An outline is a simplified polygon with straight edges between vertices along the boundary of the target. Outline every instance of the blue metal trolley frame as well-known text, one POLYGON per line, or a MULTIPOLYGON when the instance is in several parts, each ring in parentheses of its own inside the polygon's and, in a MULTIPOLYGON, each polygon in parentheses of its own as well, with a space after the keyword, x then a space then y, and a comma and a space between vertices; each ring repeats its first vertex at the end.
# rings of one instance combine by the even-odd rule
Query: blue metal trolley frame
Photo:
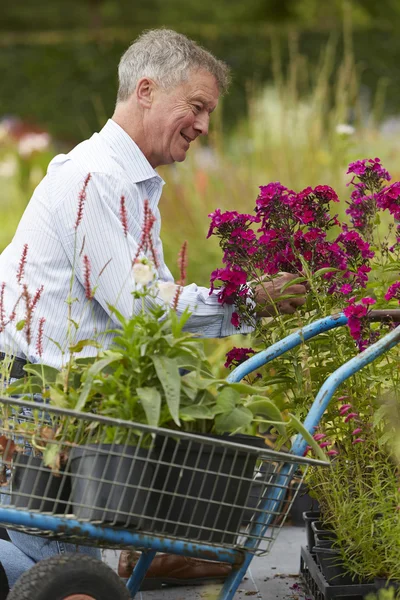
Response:
MULTIPOLYGON (((99 526, 73 519, 34 513, 0 506, 0 523, 10 526, 20 526, 49 531, 58 531, 62 528, 66 533, 80 531, 85 537, 115 546, 126 547, 135 547, 143 549, 142 554, 127 584, 131 597, 135 596, 156 553, 163 552, 231 563, 234 569, 223 586, 218 600, 232 600, 240 583, 250 564, 261 532, 269 526, 274 510, 282 500, 282 491, 278 485, 264 502, 266 510, 263 514, 264 518, 254 523, 251 534, 241 549, 212 545, 200 542, 189 542, 176 539, 161 538, 156 535, 142 534, 130 531, 99 526)), ((329 376, 321 388, 314 401, 304 424, 309 433, 313 433, 337 388, 348 378, 400 342, 400 326, 342 366, 329 376)), ((319 320, 289 335, 269 348, 253 356, 234 370, 227 379, 230 382, 239 382, 246 376, 277 357, 321 333, 346 325, 348 320, 342 313, 319 320)), ((299 434, 292 448, 291 454, 301 458, 304 454, 307 443, 299 434)), ((279 474, 284 480, 286 472, 294 465, 284 464, 279 474)), ((375 320, 382 320, 381 315, 375 320)))

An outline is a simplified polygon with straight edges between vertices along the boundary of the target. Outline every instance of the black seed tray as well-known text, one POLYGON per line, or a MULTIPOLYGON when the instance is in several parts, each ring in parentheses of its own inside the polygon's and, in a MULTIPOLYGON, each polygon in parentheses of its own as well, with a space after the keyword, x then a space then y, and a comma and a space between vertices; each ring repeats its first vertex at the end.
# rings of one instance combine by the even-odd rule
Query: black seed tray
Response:
POLYGON ((332 600, 338 598, 341 600, 362 600, 368 593, 375 592, 377 589, 374 583, 366 584, 331 585, 327 582, 315 560, 313 555, 309 552, 308 548, 301 547, 300 574, 305 584, 306 590, 306 594, 313 600, 332 600))

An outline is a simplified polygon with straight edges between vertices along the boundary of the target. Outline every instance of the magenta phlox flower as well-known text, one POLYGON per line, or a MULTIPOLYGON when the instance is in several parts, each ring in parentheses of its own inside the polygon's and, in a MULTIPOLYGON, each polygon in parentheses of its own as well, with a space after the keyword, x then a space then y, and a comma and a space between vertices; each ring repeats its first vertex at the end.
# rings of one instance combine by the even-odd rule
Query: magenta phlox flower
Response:
POLYGON ((370 306, 375 304, 377 300, 371 297, 365 297, 361 299, 361 303, 365 306, 370 306))
POLYGON ((348 168, 347 173, 348 174, 352 173, 358 177, 362 176, 365 174, 366 170, 366 165, 367 159, 362 159, 364 160, 359 160, 349 164, 348 168))
POLYGON ((226 368, 235 367, 242 363, 249 358, 253 354, 255 354, 255 350, 251 348, 239 348, 235 347, 226 354, 226 361, 224 365, 226 368))
POLYGON ((385 297, 385 300, 389 301, 392 299, 397 299, 400 305, 400 281, 393 283, 388 289, 387 292, 384 297, 385 297))
POLYGON ((211 221, 207 237, 208 238, 216 232, 220 235, 225 235, 235 229, 247 227, 249 224, 259 222, 259 217, 252 215, 239 213, 236 211, 227 211, 222 213, 220 209, 217 209, 208 215, 211 221))
POLYGON ((237 228, 232 231, 230 235, 230 239, 231 241, 237 238, 248 241, 255 239, 256 235, 254 231, 250 229, 245 230, 241 228, 237 228))
POLYGON ((325 438, 326 436, 326 434, 322 433, 316 433, 318 434, 314 434, 313 439, 314 437, 315 441, 319 441, 325 438))
POLYGON ((377 206, 383 210, 388 210, 390 214, 394 216, 395 220, 400 218, 400 182, 396 182, 391 185, 381 190, 377 196, 377 206))
POLYGON ((328 203, 331 202, 339 202, 339 199, 335 191, 329 186, 324 185, 320 185, 315 187, 313 191, 315 196, 322 202, 328 203))
POLYGON ((357 435, 362 432, 362 428, 358 427, 355 429, 354 430, 351 435, 353 436, 357 435))
POLYGON ((353 288, 351 284, 345 283, 347 284, 343 284, 339 289, 339 292, 345 295, 351 294, 353 290, 353 288))
POLYGON ((368 177, 372 177, 375 181, 384 179, 382 180, 390 181, 391 177, 387 170, 382 167, 381 162, 379 158, 372 159, 365 159, 353 162, 348 166, 347 174, 351 173, 360 178, 368 177))
POLYGON ((350 404, 344 404, 346 405, 342 405, 339 409, 339 414, 342 416, 346 414, 352 407, 352 405, 350 404))
POLYGON ((370 248, 369 243, 365 241, 357 231, 344 231, 339 234, 336 240, 337 243, 341 243, 344 247, 348 256, 356 259, 360 256, 364 259, 368 259, 374 257, 374 252, 370 248))
POLYGON ((231 318, 231 323, 234 327, 238 328, 240 324, 240 318, 238 313, 237 312, 233 312, 231 318))
POLYGON ((331 457, 339 455, 339 452, 337 450, 333 449, 331 451, 330 449, 327 453, 328 456, 333 456, 331 457))
POLYGON ((356 303, 355 298, 353 297, 348 300, 348 306, 344 308, 343 312, 348 319, 348 325, 351 337, 355 340, 360 351, 362 351, 368 346, 376 341, 379 337, 379 332, 371 330, 368 318, 368 308, 375 303, 374 299, 369 297, 363 298, 360 303, 356 303))
POLYGON ((352 441, 353 446, 354 445, 360 443, 364 443, 365 441, 364 439, 360 438, 356 438, 356 439, 352 441))
POLYGON ((257 208, 263 208, 269 206, 271 202, 279 199, 283 202, 289 202, 294 192, 284 186, 279 182, 272 182, 265 186, 260 186, 260 192, 258 197, 256 203, 257 208))
POLYGON ((329 441, 326 441, 321 443, 318 445, 322 448, 324 448, 329 446, 333 443, 329 441))
POLYGON ((210 295, 216 288, 214 284, 217 281, 222 281, 223 286, 218 295, 218 299, 221 304, 234 302, 234 297, 239 290, 247 281, 247 275, 245 271, 238 266, 234 265, 235 266, 228 266, 222 269, 216 269, 211 274, 211 282, 210 295))
POLYGON ((263 233, 258 239, 259 243, 269 247, 269 248, 273 248, 277 245, 278 241, 279 233, 278 231, 274 229, 270 229, 270 230, 263 231, 263 233))

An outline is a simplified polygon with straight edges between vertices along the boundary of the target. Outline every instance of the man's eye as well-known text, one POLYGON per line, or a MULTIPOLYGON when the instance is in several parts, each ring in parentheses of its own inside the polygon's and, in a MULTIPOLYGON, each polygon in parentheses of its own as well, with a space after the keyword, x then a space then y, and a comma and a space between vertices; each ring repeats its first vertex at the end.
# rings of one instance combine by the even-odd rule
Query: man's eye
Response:
POLYGON ((202 110, 202 105, 195 105, 197 104, 193 105, 195 109, 197 112, 201 112, 202 110))

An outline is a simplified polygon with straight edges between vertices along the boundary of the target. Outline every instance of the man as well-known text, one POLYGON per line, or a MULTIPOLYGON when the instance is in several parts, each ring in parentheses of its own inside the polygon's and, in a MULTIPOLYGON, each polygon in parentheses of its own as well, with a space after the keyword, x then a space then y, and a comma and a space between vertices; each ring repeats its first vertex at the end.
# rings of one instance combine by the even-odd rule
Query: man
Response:
MULTIPOLYGON (((59 155, 51 161, 46 176, 36 189, 21 220, 13 240, 0 257, 0 279, 3 283, 1 315, 10 315, 22 293, 32 299, 38 296, 35 309, 31 311, 29 336, 14 325, 19 319, 12 320, 0 333, 0 350, 17 358, 14 364, 20 368, 24 361, 42 362, 59 368, 68 358, 68 340, 65 324, 79 317, 79 339, 91 339, 94 330, 105 331, 113 317, 107 306, 110 301, 126 316, 132 314, 132 288, 131 257, 135 256, 140 242, 144 203, 146 198, 156 219, 153 229, 155 251, 159 261, 158 276, 161 281, 172 282, 173 278, 163 259, 158 204, 164 182, 155 170, 158 166, 184 161, 191 146, 200 135, 207 135, 211 113, 217 108, 219 96, 227 90, 229 75, 227 66, 186 37, 173 31, 161 29, 142 34, 125 52, 119 64, 119 88, 115 112, 103 129, 65 155, 59 155), (81 315, 86 293, 85 274, 80 256, 82 247, 91 264, 91 280, 96 282, 96 293, 90 310, 81 315), (126 208, 126 237, 121 236, 121 197, 126 208), (33 341, 43 324, 45 333, 40 349, 33 341), (78 299, 72 305, 66 298, 78 299), (71 279, 71 267, 76 273, 71 279)), ((215 293, 210 294, 208 289, 192 284, 185 287, 179 299, 178 313, 189 307, 192 315, 185 328, 206 337, 223 337, 239 331, 230 323, 234 306, 221 306, 215 293)), ((12 586, 21 572, 42 558, 58 552, 74 551, 62 542, 52 542, 10 531, 11 543, 0 540, 0 558, 12 586)), ((229 570, 227 566, 164 555, 156 558, 151 574, 156 580, 159 566, 162 580, 164 571, 186 582, 224 577, 229 570)), ((271 300, 279 298, 280 289, 292 276, 285 274, 257 289, 256 300, 263 308, 259 316, 269 315, 271 300)), ((278 303, 281 313, 292 313, 304 302, 305 287, 294 284, 285 290, 285 294, 294 294, 295 298, 278 303)), ((128 575, 132 569, 124 552, 121 562, 120 575, 128 575)), ((85 346, 81 355, 93 354, 93 348, 85 346)), ((109 334, 104 337, 104 345, 109 345, 113 337, 109 334)), ((93 553, 97 550, 81 548, 82 552, 93 553)))

